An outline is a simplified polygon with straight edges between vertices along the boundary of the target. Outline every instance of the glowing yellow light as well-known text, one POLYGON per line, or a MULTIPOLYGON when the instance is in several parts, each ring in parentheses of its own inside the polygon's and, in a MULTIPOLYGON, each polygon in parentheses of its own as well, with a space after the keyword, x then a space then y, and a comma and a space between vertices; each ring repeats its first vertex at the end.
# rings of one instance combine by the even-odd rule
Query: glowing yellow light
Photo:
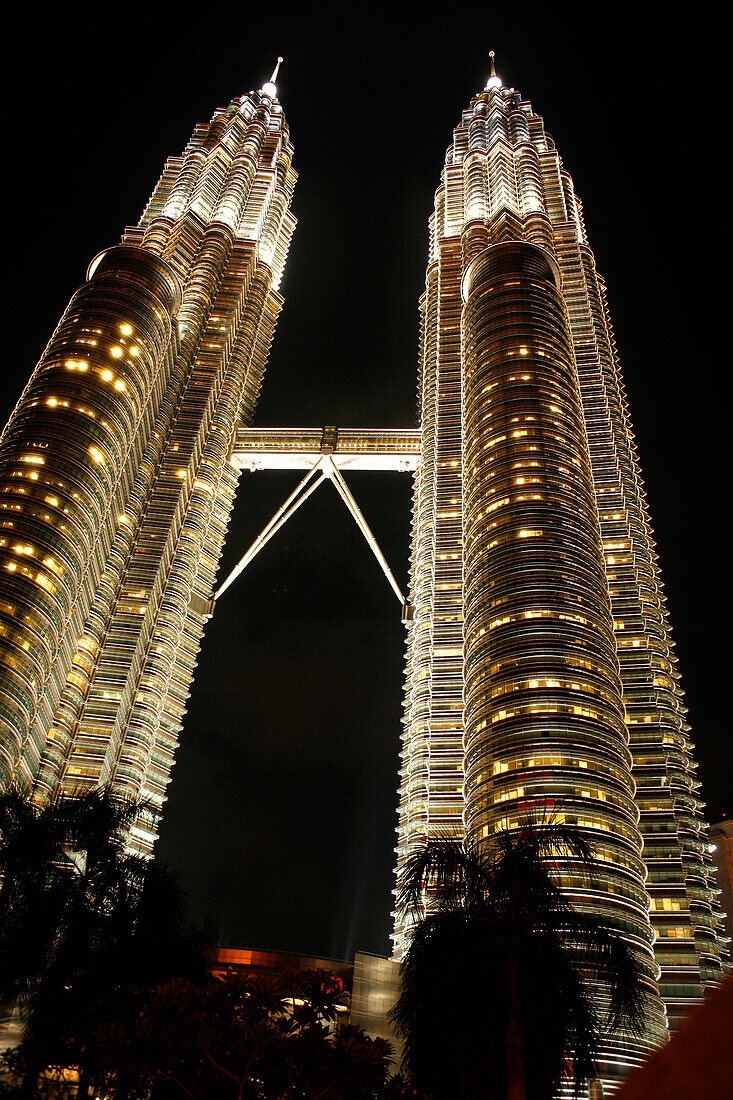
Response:
POLYGON ((126 323, 120 325, 120 330, 122 334, 128 336, 132 334, 133 330, 131 325, 126 323))
POLYGON ((140 348, 136 346, 133 346, 130 350, 130 356, 131 354, 134 358, 135 357, 139 356, 140 352, 140 348))
POLYGON ((105 460, 104 456, 98 448, 94 446, 90 446, 89 451, 94 461, 99 464, 104 464, 105 460))
POLYGON ((55 398, 49 398, 46 403, 48 406, 55 407, 58 405, 58 400, 55 398))
POLYGON ((114 377, 113 372, 108 369, 101 370, 101 376, 103 380, 107 381, 111 381, 114 377))
POLYGON ((118 346, 113 346, 110 351, 110 353, 114 358, 118 358, 122 357, 123 353, 122 349, 118 346))
POLYGON ((116 389, 121 392, 125 392, 125 383, 121 379, 117 379, 114 384, 115 388, 116 389))

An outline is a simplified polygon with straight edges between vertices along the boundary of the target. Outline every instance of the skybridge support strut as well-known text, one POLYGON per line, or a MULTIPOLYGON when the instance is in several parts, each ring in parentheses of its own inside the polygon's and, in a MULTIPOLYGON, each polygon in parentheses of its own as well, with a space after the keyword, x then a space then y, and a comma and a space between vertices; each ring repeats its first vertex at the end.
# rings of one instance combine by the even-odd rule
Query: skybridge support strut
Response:
POLYGON ((374 535, 346 483, 334 457, 331 453, 323 453, 277 511, 215 593, 211 605, 220 598, 258 553, 326 478, 330 479, 365 539, 396 596, 402 609, 402 619, 407 622, 412 617, 410 605, 406 600, 382 552, 374 535))
POLYGON ((406 601, 367 522, 358 506, 343 477, 333 461, 329 459, 331 480, 363 535, 379 564, 386 578, 396 595, 403 609, 406 609, 406 601))
POLYGON ((306 489, 307 485, 321 465, 320 460, 306 475, 265 527, 240 560, 214 595, 214 603, 221 596, 267 543, 323 481, 326 476, 322 469, 319 477, 306 489))

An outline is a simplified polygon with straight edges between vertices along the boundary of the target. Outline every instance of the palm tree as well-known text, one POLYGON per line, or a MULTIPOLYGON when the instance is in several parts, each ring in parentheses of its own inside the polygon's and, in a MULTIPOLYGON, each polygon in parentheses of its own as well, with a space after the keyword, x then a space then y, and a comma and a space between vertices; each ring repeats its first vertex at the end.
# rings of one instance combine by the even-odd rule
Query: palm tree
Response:
POLYGON ((109 790, 91 791, 42 802, 13 787, 0 797, 0 998, 4 1005, 18 1004, 24 1024, 23 1050, 28 1068, 22 1092, 31 1096, 39 1071, 47 1061, 49 1041, 60 1018, 56 1004, 75 987, 77 979, 89 961, 116 940, 134 901, 124 848, 129 828, 138 812, 136 804, 116 798, 109 790))
POLYGON ((65 829, 56 800, 40 806, 17 788, 13 787, 0 794, 0 1006, 6 1009, 25 995, 35 975, 43 972, 53 949, 63 886, 60 863, 63 856, 65 829))
POLYGON ((595 1076, 595 1060, 603 1034, 623 1026, 639 1034, 644 1027, 645 997, 641 967, 624 938, 593 915, 574 911, 552 878, 552 861, 571 856, 589 874, 594 866, 586 840, 572 828, 551 824, 530 824, 516 830, 499 832, 481 848, 449 838, 431 840, 408 860, 400 879, 398 903, 408 919, 417 921, 402 967, 402 992, 392 1017, 405 1042, 404 1066, 420 1089, 434 1093, 438 1100, 552 1100, 563 1077, 572 1077, 576 1093, 595 1076), (431 901, 425 913, 425 892, 431 901), (609 1007, 599 1012, 599 1001, 609 1007))
POLYGON ((8 1002, 19 998, 25 1023, 21 1052, 28 1066, 22 1094, 32 1096, 40 1069, 52 1062, 82 1065, 80 1095, 85 1095, 89 1067, 84 1040, 96 1003, 114 996, 120 986, 150 985, 179 974, 202 981, 208 972, 204 938, 190 932, 183 922, 184 895, 169 871, 146 858, 130 854, 126 849, 130 829, 142 809, 140 805, 103 788, 61 798, 39 807, 28 796, 13 790, 0 797, 0 870, 3 876, 0 904, 0 995, 8 1002))
POLYGON ((109 898, 106 910, 80 922, 81 929, 91 927, 94 935, 85 951, 77 938, 69 937, 68 955, 29 1014, 27 1040, 30 1047, 36 1036, 55 1062, 80 1067, 79 1097, 86 1097, 92 1080, 113 1089, 115 1096, 126 1097, 135 1080, 132 1067, 118 1064, 114 1070, 105 1061, 96 1039, 99 1022, 105 1020, 119 1033, 124 1030, 130 1004, 144 1005, 155 987, 176 978, 203 987, 209 979, 209 937, 189 927, 184 920, 186 898, 175 876, 166 868, 152 861, 129 855, 120 860, 126 883, 109 898))

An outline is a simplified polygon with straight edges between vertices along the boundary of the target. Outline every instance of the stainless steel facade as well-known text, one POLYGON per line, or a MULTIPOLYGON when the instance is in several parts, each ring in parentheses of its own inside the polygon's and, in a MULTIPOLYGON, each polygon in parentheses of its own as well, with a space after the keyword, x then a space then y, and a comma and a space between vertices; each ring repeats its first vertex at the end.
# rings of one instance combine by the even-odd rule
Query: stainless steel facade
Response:
MULTIPOLYGON (((216 111, 209 124, 197 126, 182 156, 170 159, 139 223, 91 265, 87 283, 74 295, 0 440, 0 782, 13 778, 42 797, 53 791, 109 783, 157 808, 163 803, 239 472, 230 461, 238 428, 253 412, 281 302, 278 288, 295 222, 289 209, 295 181, 288 131, 273 83, 216 111)), ((149 851, 156 833, 153 821, 139 821, 132 842, 149 851)))
MULTIPOLYGON (((407 694, 400 794, 398 867, 416 844, 447 831, 480 839, 543 812, 584 829, 605 873, 591 886, 566 862, 559 873, 576 904, 602 912, 626 932, 644 961, 649 983, 649 1035, 608 1045, 603 1072, 610 1081, 666 1032, 662 1003, 672 1024, 719 975, 727 957, 660 577, 607 304, 571 178, 531 103, 493 77, 463 114, 447 154, 432 218, 425 292, 421 300, 420 453, 415 476, 407 694)), ((292 147, 274 84, 235 100, 196 129, 182 156, 170 159, 139 223, 97 260, 62 318, 0 441, 0 783, 15 779, 38 794, 110 782, 158 808, 162 806, 239 473, 243 467, 311 468, 324 452, 321 431, 243 432, 252 415, 281 302, 278 289, 294 225, 292 147)), ((417 447, 411 433, 343 431, 337 457, 357 468, 415 469, 417 447)), ((141 820, 133 843, 150 851, 156 826, 141 820)), ((394 949, 401 954, 409 931, 397 922, 394 949)))
MULTIPOLYGON (((411 591, 414 614, 409 637, 397 855, 398 869, 414 846, 448 831, 477 840, 538 815, 551 815, 583 829, 604 872, 599 883, 584 882, 570 864, 561 866, 562 882, 577 905, 603 914, 626 933, 643 960, 649 981, 649 1032, 642 1043, 629 1037, 607 1048, 601 1074, 610 1082, 663 1036, 666 1026, 654 980, 672 1025, 721 973, 727 954, 659 572, 603 283, 587 239, 581 205, 555 146, 529 102, 494 75, 462 116, 449 147, 430 222, 429 258, 421 310, 420 389, 422 452, 415 483, 411 591)), ((409 930, 396 918, 395 951, 402 954, 409 930)))

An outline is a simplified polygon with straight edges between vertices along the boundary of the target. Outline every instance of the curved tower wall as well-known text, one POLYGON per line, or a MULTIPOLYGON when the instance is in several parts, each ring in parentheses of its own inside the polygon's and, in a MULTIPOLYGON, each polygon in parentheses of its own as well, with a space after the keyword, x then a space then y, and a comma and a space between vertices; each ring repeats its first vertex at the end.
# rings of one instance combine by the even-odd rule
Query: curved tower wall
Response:
MULTIPOLYGON (((421 305, 420 400, 423 458, 415 480, 411 580, 414 615, 409 634, 397 856, 399 870, 409 852, 432 836, 469 830, 472 837, 550 806, 584 830, 609 874, 601 905, 621 923, 630 919, 636 944, 648 941, 651 924, 660 988, 672 1025, 722 971, 726 950, 655 550, 602 279, 596 270, 574 186, 540 118, 519 94, 495 81, 465 111, 449 145, 429 229, 429 259, 421 305), (535 370, 528 381, 497 366, 497 391, 474 391, 475 350, 466 344, 487 301, 462 313, 461 283, 472 261, 504 242, 524 242, 544 250, 558 268, 577 396, 549 402, 535 370), (534 590, 531 577, 539 543, 526 535, 505 550, 491 545, 501 530, 565 529, 579 545, 567 506, 574 499, 574 524, 586 524, 592 511, 591 558, 575 577, 534 590), (473 465, 498 447, 510 448, 531 436, 491 443, 496 423, 516 416, 527 421, 511 431, 545 432, 548 444, 570 448, 561 465, 530 467, 500 491, 489 480, 478 488, 473 465), (560 676, 556 644, 575 646, 587 624, 558 619, 574 601, 583 608, 594 591, 592 667, 560 676), (619 770, 591 783, 604 728, 619 770), (508 678, 493 655, 500 650, 533 665, 531 674, 508 678), (520 748, 525 721, 556 747, 540 757, 534 735, 520 748), (545 621, 520 616, 545 609, 557 620, 540 646, 545 621), (599 560, 610 614, 598 603, 599 560), (594 742, 594 753, 568 752, 594 742), (573 449, 587 475, 569 461, 573 449), (612 684, 620 676, 621 700, 612 684), (616 653, 609 651, 609 623, 616 653)), ((409 931, 396 918, 395 954, 403 953, 409 931)), ((534 304, 522 312, 526 344, 534 331, 534 304)))
MULTIPOLYGON (((278 288, 295 222, 289 208, 296 179, 288 131, 279 101, 264 93, 251 93, 216 111, 209 125, 198 125, 182 156, 170 159, 138 225, 125 231, 122 245, 106 254, 78 296, 105 315, 108 329, 127 353, 121 326, 131 322, 131 305, 102 298, 103 273, 111 255, 143 256, 152 270, 166 271, 179 288, 175 322, 145 370, 150 396, 137 427, 131 430, 130 458, 115 490, 111 483, 101 485, 99 509, 108 517, 95 571, 78 562, 78 580, 85 595, 75 617, 59 623, 65 663, 56 660, 53 673, 35 671, 33 706, 23 701, 20 714, 7 664, 0 675, 0 692, 14 707, 12 745, 6 768, 21 784, 33 783, 39 798, 55 790, 109 783, 159 809, 163 802, 236 488, 237 472, 228 461, 238 423, 252 416, 281 303, 278 288)), ((61 428, 54 443, 63 466, 74 439, 71 408, 54 408, 61 428)), ((144 851, 153 846, 155 822, 140 821, 133 842, 144 851)), ((87 487, 101 480, 96 464, 82 454, 81 482, 87 487)), ((146 284, 143 276, 130 280, 130 301, 144 310, 146 284)), ((39 402, 56 392, 38 366, 39 402)), ((93 377, 100 395, 110 390, 121 403, 113 382, 93 377)), ((48 594, 33 580, 36 601, 49 606, 48 594)), ((10 424, 16 423, 30 397, 28 387, 10 424)), ((88 376, 73 375, 79 396, 88 376)), ((62 333, 76 297, 55 335, 62 333)), ((14 652, 32 637, 14 640, 14 652)), ((0 488, 10 493, 13 486, 5 479, 0 488)))
POLYGON ((599 1075, 610 1080, 663 1040, 667 1025, 658 995, 642 850, 600 534, 577 376, 559 270, 547 252, 522 240, 491 245, 472 260, 463 279, 463 385, 465 805, 464 820, 467 839, 479 846, 499 829, 516 828, 528 815, 565 822, 587 831, 602 870, 593 881, 573 859, 558 857, 554 865, 572 905, 598 915, 624 932, 642 962, 647 982, 647 1034, 641 1039, 621 1035, 606 1045, 599 1075))
POLYGON ((3 676, 0 753, 4 781, 13 775, 25 786, 35 778, 45 741, 89 609, 102 577, 129 489, 137 477, 171 367, 169 349, 180 293, 175 275, 161 259, 138 248, 120 247, 107 251, 88 282, 73 297, 3 433, 0 445, 0 503, 2 591, 0 647, 3 676))

